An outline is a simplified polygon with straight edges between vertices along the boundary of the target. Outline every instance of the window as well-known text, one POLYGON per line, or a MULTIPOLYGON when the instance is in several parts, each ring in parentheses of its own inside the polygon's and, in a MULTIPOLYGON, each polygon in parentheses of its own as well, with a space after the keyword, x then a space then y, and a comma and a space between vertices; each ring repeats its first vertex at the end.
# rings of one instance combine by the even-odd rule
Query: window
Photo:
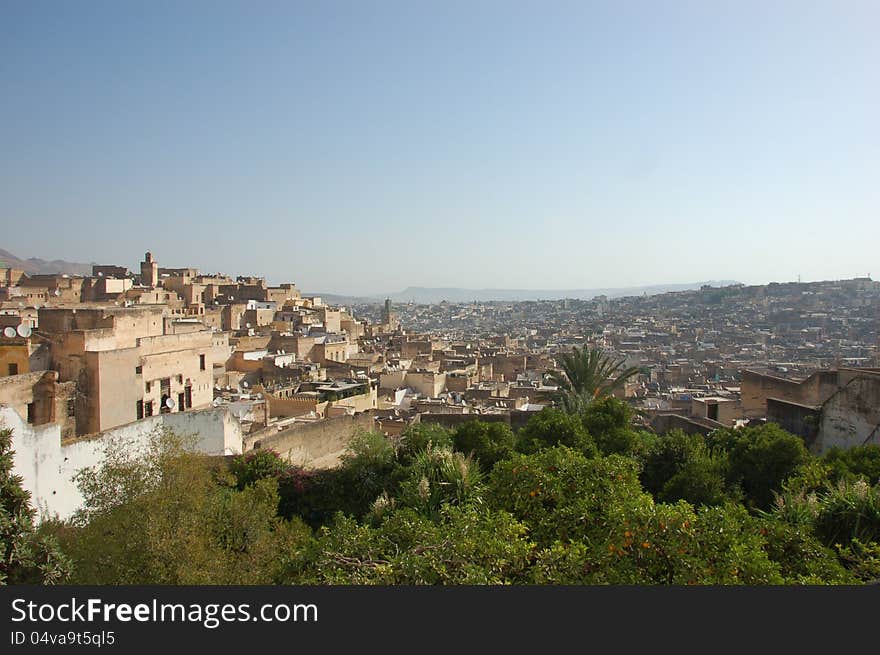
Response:
POLYGON ((152 416, 153 414, 153 401, 149 401, 144 403, 144 412, 145 416, 152 416))
POLYGON ((185 394, 183 393, 179 393, 178 396, 178 402, 177 407, 178 411, 182 411, 186 408, 185 403, 185 394))
POLYGON ((192 407, 192 387, 188 385, 185 389, 185 407, 188 409, 192 407))
POLYGON ((136 366, 135 371, 136 375, 141 375, 142 373, 142 366, 136 366))
POLYGON ((35 404, 32 402, 27 404, 27 423, 34 423, 35 419, 35 404))
POLYGON ((17 363, 12 363, 8 364, 8 375, 18 375, 19 368, 17 363))
POLYGON ((200 370, 204 371, 205 369, 206 371, 206 357, 204 354, 200 354, 202 355, 199 355, 200 365, 200 370))
POLYGON ((145 408, 143 400, 138 400, 136 404, 136 417, 138 421, 144 418, 144 414, 145 408))
POLYGON ((151 391, 151 382, 146 382, 145 387, 147 393, 150 393, 151 391))
POLYGON ((177 376, 177 380, 178 384, 182 385, 183 383, 183 378, 182 374, 180 374, 177 376))
POLYGON ((72 398, 67 400, 67 417, 75 417, 75 399, 72 398))

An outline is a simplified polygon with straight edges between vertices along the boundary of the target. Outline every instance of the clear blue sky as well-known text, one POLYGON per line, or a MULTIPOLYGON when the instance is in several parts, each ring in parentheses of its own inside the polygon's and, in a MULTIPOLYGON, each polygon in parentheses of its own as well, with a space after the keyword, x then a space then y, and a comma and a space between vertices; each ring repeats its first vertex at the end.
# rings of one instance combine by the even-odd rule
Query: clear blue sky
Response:
POLYGON ((482 1, 328 2, 127 2, 4 0, 0 7, 0 246, 24 257, 135 265, 150 248, 162 265, 264 275, 272 282, 291 280, 308 291, 378 293, 417 286, 575 288, 731 279, 752 283, 880 275, 880 1, 636 1, 482 1))

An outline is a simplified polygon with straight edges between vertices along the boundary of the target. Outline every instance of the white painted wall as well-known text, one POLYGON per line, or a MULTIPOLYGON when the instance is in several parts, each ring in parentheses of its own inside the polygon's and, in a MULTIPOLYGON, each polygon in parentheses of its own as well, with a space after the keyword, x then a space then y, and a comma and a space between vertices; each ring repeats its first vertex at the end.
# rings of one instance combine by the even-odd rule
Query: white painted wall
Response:
POLYGON ((162 414, 117 427, 90 438, 62 445, 60 427, 56 424, 33 426, 24 421, 16 411, 6 406, 0 406, 0 426, 13 429, 12 445, 15 452, 13 472, 23 477, 23 487, 31 493, 31 503, 43 515, 67 519, 83 504, 83 498, 73 481, 75 474, 83 468, 100 466, 104 459, 105 448, 112 443, 122 442, 133 454, 145 451, 152 436, 165 427, 183 437, 196 436, 195 451, 211 455, 242 454, 242 433, 240 423, 225 407, 179 413, 162 414))

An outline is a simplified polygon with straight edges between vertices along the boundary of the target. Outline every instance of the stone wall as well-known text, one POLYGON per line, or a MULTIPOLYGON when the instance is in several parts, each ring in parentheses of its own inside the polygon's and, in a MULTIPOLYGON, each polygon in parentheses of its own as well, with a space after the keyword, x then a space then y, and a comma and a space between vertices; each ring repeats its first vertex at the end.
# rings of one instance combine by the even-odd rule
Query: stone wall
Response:
POLYGON ((266 430, 247 437, 245 441, 245 449, 271 449, 294 464, 313 468, 330 468, 338 465, 340 456, 345 452, 352 437, 359 429, 370 431, 376 427, 372 415, 364 413, 351 416, 341 416, 313 422, 295 423, 283 430, 273 432, 266 430))
POLYGON ((55 423, 38 426, 28 425, 14 409, 0 405, 0 426, 13 429, 14 473, 22 476, 24 488, 31 493, 32 503, 43 515, 67 519, 83 504, 83 499, 73 480, 76 473, 82 469, 102 465, 107 447, 120 445, 133 454, 145 452, 152 436, 167 428, 182 437, 192 437, 194 450, 210 455, 232 455, 242 453, 242 436, 240 424, 228 411, 222 408, 191 412, 159 415, 112 429, 88 438, 83 438, 62 443, 60 425, 55 423))
POLYGON ((478 420, 489 423, 501 422, 507 424, 515 432, 522 428, 535 413, 533 412, 514 411, 496 414, 421 414, 417 417, 419 422, 437 424, 448 429, 452 430, 469 421, 478 420))
POLYGON ((812 449, 816 448, 815 442, 819 425, 820 410, 816 406, 799 404, 770 397, 767 401, 767 420, 776 424, 788 432, 802 438, 807 446, 812 449))
POLYGON ((664 434, 670 431, 677 429, 681 430, 687 434, 697 434, 706 435, 718 428, 725 427, 721 424, 707 419, 696 419, 673 413, 662 413, 654 416, 651 420, 651 427, 657 434, 664 434))
POLYGON ((833 447, 845 449, 866 444, 880 444, 880 377, 873 375, 853 379, 842 389, 828 400, 822 408, 819 436, 815 447, 818 452, 822 453, 833 447))
POLYGON ((767 416, 767 398, 774 398, 806 405, 821 405, 838 389, 838 371, 818 371, 802 381, 790 380, 752 371, 742 371, 741 394, 742 409, 746 418, 759 418, 767 416))

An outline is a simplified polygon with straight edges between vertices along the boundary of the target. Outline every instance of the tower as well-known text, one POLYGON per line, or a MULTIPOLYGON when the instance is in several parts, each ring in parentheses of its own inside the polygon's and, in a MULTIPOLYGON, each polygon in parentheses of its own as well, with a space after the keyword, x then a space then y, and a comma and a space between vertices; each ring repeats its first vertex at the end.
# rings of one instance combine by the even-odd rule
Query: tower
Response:
POLYGON ((154 260, 151 252, 147 251, 145 254, 144 259, 140 264, 141 274, 141 284, 150 288, 156 288, 158 285, 158 264, 154 260))

